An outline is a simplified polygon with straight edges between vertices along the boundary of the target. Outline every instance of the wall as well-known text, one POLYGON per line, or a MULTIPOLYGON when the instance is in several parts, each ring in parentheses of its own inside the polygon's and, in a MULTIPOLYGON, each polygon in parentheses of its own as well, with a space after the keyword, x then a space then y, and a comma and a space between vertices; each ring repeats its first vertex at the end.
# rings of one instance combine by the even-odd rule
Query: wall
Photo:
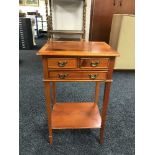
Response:
MULTIPOLYGON (((53 24, 54 29, 69 30, 81 30, 82 28, 82 11, 83 7, 82 4, 82 0, 53 0, 54 2, 53 22, 53 24)), ((45 7, 45 2, 42 0, 40 0, 39 3, 39 7, 25 6, 19 6, 19 10, 22 10, 22 12, 29 12, 38 10, 39 13, 43 16, 44 20, 46 20, 45 7)), ((90 15, 91 2, 90 0, 87 0, 87 7, 86 24, 86 38, 88 41, 89 35, 90 15)), ((46 26, 45 24, 45 28, 46 30, 46 26)))
POLYGON ((119 52, 120 56, 116 58, 115 69, 120 69, 124 70, 135 69, 135 16, 131 14, 114 14, 112 22, 112 24, 110 36, 110 43, 109 41, 110 46, 119 52))

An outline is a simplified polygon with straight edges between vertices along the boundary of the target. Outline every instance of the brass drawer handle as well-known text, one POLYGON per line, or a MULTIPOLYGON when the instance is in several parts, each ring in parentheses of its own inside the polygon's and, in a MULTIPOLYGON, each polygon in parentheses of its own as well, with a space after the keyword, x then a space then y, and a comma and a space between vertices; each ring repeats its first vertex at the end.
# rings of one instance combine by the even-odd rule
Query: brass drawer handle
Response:
POLYGON ((67 74, 58 74, 58 75, 60 79, 64 79, 69 75, 67 74))
POLYGON ((95 61, 97 62, 91 62, 91 67, 97 67, 97 66, 99 63, 99 61, 95 61))
POLYGON ((62 61, 64 62, 60 61, 58 63, 59 68, 60 67, 64 67, 67 63, 67 61, 62 61))
POLYGON ((94 80, 95 78, 96 80, 97 75, 95 74, 91 74, 90 73, 89 78, 94 80))

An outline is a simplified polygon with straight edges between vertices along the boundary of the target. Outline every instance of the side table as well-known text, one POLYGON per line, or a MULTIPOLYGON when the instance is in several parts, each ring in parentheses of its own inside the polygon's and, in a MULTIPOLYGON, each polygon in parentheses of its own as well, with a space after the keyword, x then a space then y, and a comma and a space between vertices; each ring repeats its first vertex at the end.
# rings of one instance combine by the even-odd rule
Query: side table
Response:
POLYGON ((37 54, 38 55, 42 56, 43 67, 44 83, 46 103, 46 108, 48 116, 49 142, 52 143, 52 129, 75 129, 96 128, 100 128, 100 143, 103 143, 103 138, 105 126, 106 118, 106 114, 108 106, 109 96, 110 92, 110 88, 112 81, 112 75, 116 56, 119 56, 119 53, 111 48, 109 45, 104 42, 93 42, 71 41, 64 41, 60 42, 54 41, 48 41, 40 50, 37 54), (87 102, 83 103, 56 103, 56 82, 88 82, 86 81, 96 82, 95 98, 94 102, 90 103, 87 102), (103 106, 101 116, 98 107, 99 88, 101 80, 105 82, 104 97, 103 102, 103 106), (50 82, 52 82, 52 100, 50 94, 50 82))

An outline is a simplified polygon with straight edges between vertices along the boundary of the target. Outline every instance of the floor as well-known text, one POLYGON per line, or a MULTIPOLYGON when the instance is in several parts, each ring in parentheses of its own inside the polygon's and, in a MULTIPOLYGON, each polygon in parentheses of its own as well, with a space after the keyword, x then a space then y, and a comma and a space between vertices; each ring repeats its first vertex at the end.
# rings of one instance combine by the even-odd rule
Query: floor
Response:
MULTIPOLYGON (((114 80, 112 85, 109 105, 108 110, 106 126, 105 133, 105 140, 103 145, 99 144, 99 129, 68 130, 53 130, 53 143, 51 146, 48 141, 47 115, 46 114, 42 77, 43 79, 42 70, 41 58, 36 55, 37 50, 45 43, 45 39, 38 39, 37 42, 38 46, 32 50, 20 50, 19 53, 20 61, 19 65, 20 71, 20 82, 19 80, 20 88, 20 104, 19 102, 20 110, 20 154, 23 155, 90 155, 135 155, 135 76, 134 72, 114 72, 113 79, 114 80)), ((94 92, 95 84, 88 82, 86 83, 57 83, 57 100, 61 102, 67 102, 73 101, 77 102, 86 101, 92 101, 94 92)), ((102 97, 104 85, 102 82, 99 103, 100 110, 101 108, 103 97, 102 97)))

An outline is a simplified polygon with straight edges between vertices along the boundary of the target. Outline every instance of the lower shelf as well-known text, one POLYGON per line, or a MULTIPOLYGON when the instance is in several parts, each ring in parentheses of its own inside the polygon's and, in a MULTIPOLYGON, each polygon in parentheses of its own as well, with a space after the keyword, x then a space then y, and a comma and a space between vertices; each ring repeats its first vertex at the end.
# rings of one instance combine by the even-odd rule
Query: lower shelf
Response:
POLYGON ((52 113, 51 112, 52 118, 52 129, 72 129, 89 128, 100 128, 101 126, 101 118, 98 107, 96 104, 93 103, 83 102, 81 103, 57 103, 54 105, 52 113))

